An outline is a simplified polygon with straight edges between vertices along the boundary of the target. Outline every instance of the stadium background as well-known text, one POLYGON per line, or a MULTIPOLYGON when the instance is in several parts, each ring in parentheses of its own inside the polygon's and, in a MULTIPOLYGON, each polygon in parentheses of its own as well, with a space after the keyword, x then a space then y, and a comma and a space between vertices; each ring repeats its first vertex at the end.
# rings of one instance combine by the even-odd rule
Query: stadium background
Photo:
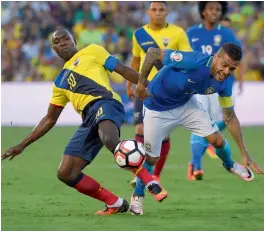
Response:
MULTIPOLYGON (((89 229, 102 230, 131 230, 144 227, 144 230, 155 230, 159 228, 167 230, 257 230, 264 230, 263 194, 264 184, 260 176, 249 186, 231 177, 223 171, 219 162, 206 156, 204 165, 206 176, 204 182, 187 182, 184 175, 189 157, 189 133, 181 129, 172 134, 173 144, 168 166, 164 173, 164 183, 172 194, 168 202, 158 205, 148 197, 146 201, 146 219, 132 218, 128 215, 105 219, 103 223, 99 218, 95 218, 92 214, 101 204, 90 200, 66 188, 56 180, 56 168, 63 148, 75 129, 74 127, 55 127, 51 133, 27 150, 24 155, 11 163, 2 163, 2 221, 4 230, 85 230, 89 229), (223 228, 222 220, 224 220, 227 229, 223 228)), ((51 32, 59 28, 66 28, 73 32, 80 48, 92 43, 100 44, 117 56, 125 63, 129 65, 131 58, 132 34, 135 29, 149 22, 146 14, 147 2, 1 2, 1 81, 18 84, 25 82, 34 88, 34 82, 50 82, 55 78, 63 64, 52 50, 49 42, 51 32)), ((264 80, 264 2, 230 2, 228 15, 232 21, 232 28, 242 41, 244 53, 245 81, 253 81, 258 85, 264 80)), ((88 171, 111 189, 129 198, 130 190, 127 183, 131 177, 130 173, 122 172, 115 166, 112 157, 105 149, 88 171)), ((169 2, 169 13, 167 21, 185 28, 200 21, 196 2, 169 2)), ((264 160, 261 146, 264 134, 264 127, 248 127, 243 129, 249 150, 259 163, 264 167, 264 160)), ((32 128, 9 127, 2 127, 2 151, 21 140, 32 128)), ((128 124, 132 122, 132 103, 126 98, 124 81, 118 75, 110 75, 113 86, 121 95, 126 107, 128 124)), ((122 131, 122 138, 134 137, 134 127, 125 126, 122 131)), ((234 152, 235 159, 240 160, 238 150, 230 136, 226 133, 228 139, 234 152)), ((13 104, 8 104, 8 96, 1 100, 7 102, 7 110, 17 106, 13 104)), ((21 112, 21 117, 31 115, 21 112)), ((264 116, 264 108, 258 110, 264 116)), ((20 96, 16 96, 18 105, 20 96)), ((15 91, 7 94, 15 95, 15 91)))

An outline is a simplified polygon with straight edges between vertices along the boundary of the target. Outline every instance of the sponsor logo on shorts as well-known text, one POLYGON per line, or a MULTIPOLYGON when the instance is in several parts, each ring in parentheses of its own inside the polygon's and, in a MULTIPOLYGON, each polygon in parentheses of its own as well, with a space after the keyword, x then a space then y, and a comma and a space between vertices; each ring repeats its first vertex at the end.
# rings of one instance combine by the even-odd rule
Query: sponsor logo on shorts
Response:
POLYGON ((181 61, 183 57, 182 53, 172 52, 170 56, 170 58, 172 61, 176 61, 177 62, 181 61))

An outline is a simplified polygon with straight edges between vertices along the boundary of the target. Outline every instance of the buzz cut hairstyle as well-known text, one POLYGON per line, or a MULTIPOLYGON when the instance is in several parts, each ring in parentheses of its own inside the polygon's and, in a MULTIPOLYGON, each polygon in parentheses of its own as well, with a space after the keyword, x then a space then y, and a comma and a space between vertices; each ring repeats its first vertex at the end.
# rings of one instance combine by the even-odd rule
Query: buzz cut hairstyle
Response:
MULTIPOLYGON (((206 7, 207 3, 211 2, 215 2, 213 1, 200 1, 198 4, 198 8, 200 16, 204 21, 204 17, 203 14, 202 14, 206 7)), ((228 2, 226 1, 217 1, 222 7, 222 12, 221 16, 220 20, 221 19, 225 16, 228 11, 228 2)))
POLYGON ((167 8, 167 2, 165 1, 150 1, 149 3, 149 7, 152 3, 162 3, 166 5, 167 8))
POLYGON ((224 43, 220 49, 219 51, 223 51, 224 52, 234 61, 241 61, 242 57, 242 51, 241 47, 234 43, 224 43))

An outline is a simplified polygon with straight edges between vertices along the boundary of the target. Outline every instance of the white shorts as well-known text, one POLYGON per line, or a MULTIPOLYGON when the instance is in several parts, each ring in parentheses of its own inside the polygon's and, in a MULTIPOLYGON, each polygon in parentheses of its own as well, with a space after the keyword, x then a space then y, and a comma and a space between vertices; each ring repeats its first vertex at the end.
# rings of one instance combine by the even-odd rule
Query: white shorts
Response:
POLYGON ((159 157, 161 149, 162 141, 178 126, 184 126, 188 130, 201 137, 205 137, 217 131, 219 129, 213 120, 212 120, 207 111, 204 110, 201 104, 197 101, 196 97, 192 97, 186 104, 178 108, 172 110, 159 112, 150 110, 144 107, 144 142, 146 150, 149 155, 153 157, 159 157))
POLYGON ((216 94, 206 95, 195 95, 195 96, 197 99, 202 105, 205 110, 208 111, 209 114, 214 121, 222 121, 223 119, 223 113, 222 108, 220 105, 218 98, 218 93, 214 93, 216 94))

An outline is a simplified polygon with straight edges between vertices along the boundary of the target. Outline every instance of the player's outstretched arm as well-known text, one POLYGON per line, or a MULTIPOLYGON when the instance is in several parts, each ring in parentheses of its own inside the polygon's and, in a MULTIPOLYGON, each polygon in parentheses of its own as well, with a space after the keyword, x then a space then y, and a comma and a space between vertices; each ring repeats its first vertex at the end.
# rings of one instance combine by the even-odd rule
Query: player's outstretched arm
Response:
POLYGON ((259 167, 251 158, 245 145, 242 133, 240 124, 238 119, 235 113, 234 108, 223 108, 224 118, 226 125, 229 131, 233 137, 237 144, 240 150, 242 155, 243 163, 245 166, 247 165, 251 167, 256 173, 264 174, 264 170, 259 167))
POLYGON ((17 145, 13 147, 8 149, 1 157, 1 160, 3 160, 10 157, 10 161, 11 160, 16 156, 22 153, 25 148, 46 134, 56 123, 64 107, 60 107, 50 104, 47 115, 45 116, 33 130, 22 142, 17 145))
POLYGON ((115 67, 114 71, 121 75, 126 79, 131 82, 135 84, 137 84, 139 77, 139 73, 123 64, 119 62, 115 67))

